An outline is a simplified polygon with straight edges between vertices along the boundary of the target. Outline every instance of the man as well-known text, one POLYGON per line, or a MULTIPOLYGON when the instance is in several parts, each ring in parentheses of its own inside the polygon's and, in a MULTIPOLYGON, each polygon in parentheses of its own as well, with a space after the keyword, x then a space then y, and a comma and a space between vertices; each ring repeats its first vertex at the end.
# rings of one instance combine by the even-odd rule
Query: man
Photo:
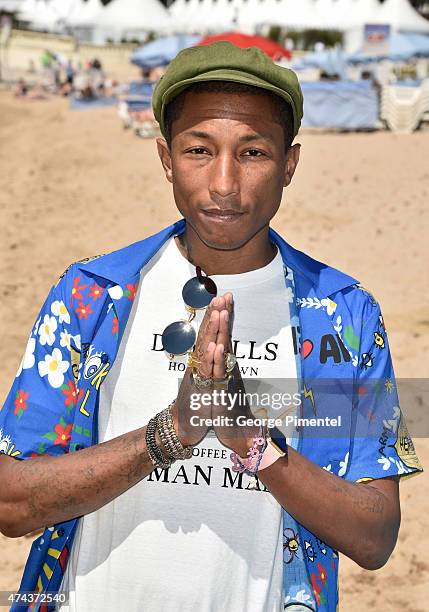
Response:
POLYGON ((34 543, 19 590, 51 595, 51 602, 37 603, 35 610, 118 610, 261 611, 294 610, 334 611, 337 607, 338 550, 369 570, 384 566, 395 545, 400 521, 398 478, 421 470, 398 407, 387 337, 378 304, 354 279, 295 250, 268 226, 298 165, 300 144, 293 144, 302 116, 302 96, 295 74, 274 64, 257 49, 242 50, 222 42, 180 52, 154 91, 153 107, 164 138, 157 139, 158 152, 177 206, 184 219, 145 240, 105 256, 73 264, 52 288, 31 334, 19 372, 0 416, 1 531, 12 538, 46 526, 34 543), (269 403, 235 402, 236 397, 256 381, 271 392, 269 403), (193 297, 190 285, 217 297, 207 301, 208 308, 183 316, 193 297), (188 350, 174 350, 188 335, 192 340, 188 350), (268 422, 280 415, 275 430, 268 422), (62 593, 70 594, 68 605, 61 600, 62 593), (210 391, 209 402, 203 401, 204 390, 210 391))

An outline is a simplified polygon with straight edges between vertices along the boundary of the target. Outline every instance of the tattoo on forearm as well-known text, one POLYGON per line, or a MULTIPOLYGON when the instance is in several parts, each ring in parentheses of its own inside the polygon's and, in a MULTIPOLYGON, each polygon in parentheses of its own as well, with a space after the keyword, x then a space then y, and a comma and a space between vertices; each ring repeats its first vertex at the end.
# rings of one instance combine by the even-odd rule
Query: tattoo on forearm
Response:
POLYGON ((104 505, 134 485, 153 469, 153 465, 142 441, 145 437, 140 429, 114 440, 113 446, 108 442, 93 447, 94 453, 86 460, 81 453, 86 453, 89 449, 80 451, 75 473, 79 472, 78 487, 76 478, 70 480, 64 475, 70 468, 62 461, 56 462, 61 457, 40 457, 22 463, 17 480, 21 485, 21 490, 25 491, 25 497, 27 505, 28 518, 33 521, 46 517, 46 524, 53 522, 52 517, 63 516, 65 508, 70 516, 80 516, 104 505), (107 478, 104 466, 116 463, 114 480, 107 478), (45 488, 49 482, 49 493, 45 488), (122 459, 118 465, 118 458, 122 459), (93 507, 90 500, 94 500, 93 507))
POLYGON ((382 514, 385 509, 385 497, 381 492, 372 487, 368 487, 362 484, 348 483, 343 482, 340 484, 335 483, 334 488, 335 492, 341 494, 349 499, 357 509, 366 512, 377 514, 382 514))

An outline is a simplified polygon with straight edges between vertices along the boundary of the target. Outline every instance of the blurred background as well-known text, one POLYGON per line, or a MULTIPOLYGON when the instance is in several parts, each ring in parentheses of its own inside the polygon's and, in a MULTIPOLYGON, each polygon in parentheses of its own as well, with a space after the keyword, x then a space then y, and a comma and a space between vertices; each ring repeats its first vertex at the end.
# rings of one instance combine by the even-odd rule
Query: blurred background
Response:
MULTIPOLYGON (((152 89, 173 57, 183 48, 224 38, 242 47, 257 46, 279 63, 297 71, 305 97, 303 126, 296 140, 302 144, 300 163, 291 186, 284 191, 282 207, 272 224, 292 245, 360 279, 381 303, 398 378, 427 378, 429 334, 428 262, 429 132, 429 1, 421 0, 129 0, 0 0, 0 224, 2 231, 0 266, 1 357, 0 411, 17 369, 33 322, 53 282, 70 263, 78 259, 110 251, 143 238, 179 218, 169 184, 164 178, 154 142, 160 132, 151 110, 152 89)), ((364 571, 343 556, 341 563, 340 610, 357 612, 371 608, 388 612, 426 612, 429 593, 428 533, 429 529, 429 488, 426 474, 401 483, 402 524, 398 545, 387 566, 376 572, 364 571)), ((0 590, 17 590, 33 536, 13 539, 0 536, 0 590)), ((423 466, 429 466, 429 441, 414 434, 415 447, 423 466)))

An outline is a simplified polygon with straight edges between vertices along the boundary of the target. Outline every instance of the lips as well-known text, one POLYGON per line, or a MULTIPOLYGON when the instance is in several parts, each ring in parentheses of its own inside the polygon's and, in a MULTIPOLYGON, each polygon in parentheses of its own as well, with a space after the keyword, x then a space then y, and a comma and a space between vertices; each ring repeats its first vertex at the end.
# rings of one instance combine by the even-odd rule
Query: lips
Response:
POLYGON ((244 214, 241 212, 239 212, 232 209, 209 209, 201 211, 208 217, 213 220, 224 221, 234 221, 240 218, 244 214))

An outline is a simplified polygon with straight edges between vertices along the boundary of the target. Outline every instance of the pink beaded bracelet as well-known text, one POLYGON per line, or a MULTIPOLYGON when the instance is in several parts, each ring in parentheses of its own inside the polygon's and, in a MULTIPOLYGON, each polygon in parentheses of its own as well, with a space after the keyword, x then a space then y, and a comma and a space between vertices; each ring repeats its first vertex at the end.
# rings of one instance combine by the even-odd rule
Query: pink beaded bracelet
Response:
POLYGON ((258 470, 265 449, 267 445, 266 434, 260 426, 259 434, 253 438, 253 444, 247 453, 247 458, 240 457, 237 453, 233 452, 230 454, 230 458, 233 464, 232 471, 242 473, 246 473, 251 476, 255 476, 258 470))

